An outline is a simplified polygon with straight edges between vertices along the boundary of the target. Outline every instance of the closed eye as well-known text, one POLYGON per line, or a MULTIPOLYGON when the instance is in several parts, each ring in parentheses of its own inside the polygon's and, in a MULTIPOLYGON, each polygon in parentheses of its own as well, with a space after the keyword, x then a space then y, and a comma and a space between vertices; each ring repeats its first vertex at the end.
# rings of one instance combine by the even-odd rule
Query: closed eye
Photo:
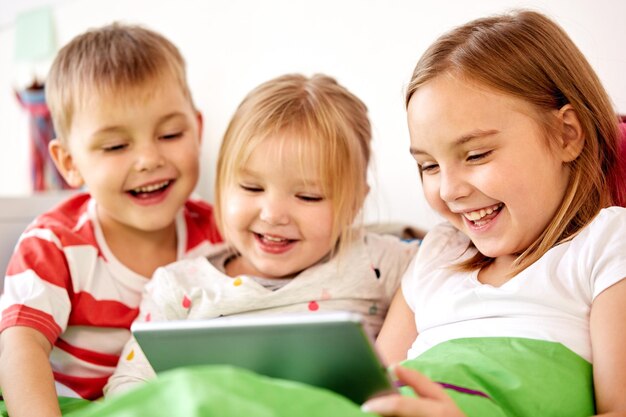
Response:
POLYGON ((484 152, 482 153, 469 155, 467 158, 467 161, 472 162, 480 161, 481 160, 492 154, 493 151, 489 150, 491 151, 484 152))
POLYGON ((105 152, 113 152, 122 150, 126 148, 127 146, 127 144, 117 144, 115 145, 103 146, 101 149, 105 152))
POLYGON ((428 163, 420 164, 418 162, 418 167, 421 174, 425 173, 427 174, 431 174, 436 173, 440 165, 432 163, 428 163))
POLYGON ((183 136, 183 132, 176 132, 174 133, 168 134, 160 136, 160 139, 169 140, 175 139, 179 138, 183 136))
POLYGON ((245 191, 255 193, 262 192, 263 190, 263 188, 257 186, 244 184, 239 184, 240 188, 244 190, 245 191))
POLYGON ((318 202, 323 200, 324 199, 322 196, 310 195, 297 195, 297 198, 303 201, 308 202, 318 202))

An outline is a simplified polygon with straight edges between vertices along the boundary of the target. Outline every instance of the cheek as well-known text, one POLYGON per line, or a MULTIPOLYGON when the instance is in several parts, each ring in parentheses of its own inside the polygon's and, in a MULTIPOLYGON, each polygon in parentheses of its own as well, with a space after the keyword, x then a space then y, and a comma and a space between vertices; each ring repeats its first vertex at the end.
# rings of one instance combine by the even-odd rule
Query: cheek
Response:
POLYGON ((187 148, 185 152, 177 151, 172 151, 172 153, 178 165, 182 167, 189 172, 198 174, 200 165, 199 154, 199 150, 194 148, 187 148))
POLYGON ((124 160, 120 159, 113 161, 89 161, 91 162, 78 167, 79 172, 86 183, 102 187, 111 188, 120 186, 120 182, 124 182, 128 174, 130 169, 124 160))
POLYGON ((429 177, 424 177, 422 183, 422 187, 424 195, 429 205, 435 210, 441 213, 446 207, 443 201, 440 197, 440 191, 439 182, 435 178, 429 177))
POLYGON ((252 208, 252 202, 247 199, 242 197, 239 193, 231 192, 227 194, 227 198, 222 211, 223 215, 223 222, 226 229, 235 229, 237 228, 251 216, 252 208))
POLYGON ((320 207, 316 210, 306 211, 301 218, 305 223, 310 235, 317 240, 328 242, 332 239, 331 232, 332 234, 333 220, 333 212, 330 205, 327 207, 320 207))

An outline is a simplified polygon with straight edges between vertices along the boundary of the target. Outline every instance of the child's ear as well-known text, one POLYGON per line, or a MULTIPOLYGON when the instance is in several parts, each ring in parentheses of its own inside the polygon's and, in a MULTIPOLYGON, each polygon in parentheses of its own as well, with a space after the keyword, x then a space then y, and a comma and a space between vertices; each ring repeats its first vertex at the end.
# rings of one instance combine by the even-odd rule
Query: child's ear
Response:
POLYGON ((558 113, 560 128, 559 152, 563 162, 570 162, 576 159, 582 151, 585 141, 585 135, 577 114, 573 107, 569 103, 560 109, 558 113))
POLYGON ((48 150, 55 165, 67 183, 73 188, 77 188, 83 185, 84 181, 79 171, 75 165, 72 157, 70 153, 61 142, 59 138, 56 138, 49 142, 48 150))

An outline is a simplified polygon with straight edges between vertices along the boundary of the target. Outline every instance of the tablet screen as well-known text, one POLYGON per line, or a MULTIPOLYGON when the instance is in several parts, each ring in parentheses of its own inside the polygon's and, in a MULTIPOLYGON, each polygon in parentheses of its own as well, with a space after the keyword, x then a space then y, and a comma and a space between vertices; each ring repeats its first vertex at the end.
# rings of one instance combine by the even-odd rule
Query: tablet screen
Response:
POLYGON ((345 396, 358 404, 375 395, 392 392, 394 389, 385 367, 379 359, 371 339, 364 330, 362 316, 352 313, 337 312, 331 313, 234 316, 216 319, 134 323, 131 330, 156 373, 183 366, 214 364, 230 365, 245 368, 266 376, 297 381, 332 390, 345 396))

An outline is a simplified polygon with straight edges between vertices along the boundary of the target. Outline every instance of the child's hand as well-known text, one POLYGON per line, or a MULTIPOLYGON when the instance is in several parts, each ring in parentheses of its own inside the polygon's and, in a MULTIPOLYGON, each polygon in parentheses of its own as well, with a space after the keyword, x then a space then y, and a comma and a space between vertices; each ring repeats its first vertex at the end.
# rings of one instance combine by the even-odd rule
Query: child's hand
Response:
POLYGON ((397 394, 380 397, 372 399, 363 404, 362 409, 369 412, 377 413, 383 416, 412 417, 466 417, 463 413, 456 405, 452 399, 445 393, 443 388, 423 375, 416 371, 397 366, 394 371, 400 382, 413 388, 419 398, 409 397, 397 394))

